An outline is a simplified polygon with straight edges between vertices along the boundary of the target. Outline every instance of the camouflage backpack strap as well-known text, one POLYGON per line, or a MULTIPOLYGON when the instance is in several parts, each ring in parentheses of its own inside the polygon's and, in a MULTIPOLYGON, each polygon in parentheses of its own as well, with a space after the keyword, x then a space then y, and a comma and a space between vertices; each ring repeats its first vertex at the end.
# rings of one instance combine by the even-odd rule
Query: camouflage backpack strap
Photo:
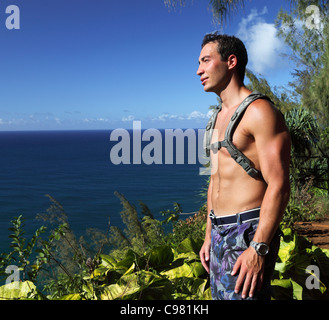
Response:
POLYGON ((211 140, 217 117, 218 113, 222 110, 221 102, 216 108, 210 118, 206 127, 206 130, 204 136, 204 142, 203 144, 206 154, 207 157, 210 157, 210 150, 211 140))
MULTIPOLYGON (((252 177, 257 178, 262 178, 262 175, 260 171, 253 167, 251 161, 239 150, 235 146, 232 141, 234 132, 240 121, 245 111, 249 105, 253 102, 258 99, 265 99, 271 101, 268 97, 256 91, 254 91, 239 105, 237 109, 234 113, 226 129, 225 135, 225 139, 221 142, 217 142, 218 148, 225 147, 228 151, 233 159, 252 177)), ((221 110, 221 103, 216 109, 212 115, 207 125, 204 138, 204 147, 208 158, 210 156, 211 144, 211 140, 217 117, 218 114, 221 110)))
POLYGON ((271 101, 268 97, 256 91, 254 91, 241 103, 233 115, 226 129, 225 136, 225 146, 233 159, 253 178, 262 178, 262 175, 260 171, 253 167, 251 161, 239 150, 235 146, 232 141, 234 132, 243 116, 245 111, 249 105, 253 102, 258 99, 265 99, 271 101))

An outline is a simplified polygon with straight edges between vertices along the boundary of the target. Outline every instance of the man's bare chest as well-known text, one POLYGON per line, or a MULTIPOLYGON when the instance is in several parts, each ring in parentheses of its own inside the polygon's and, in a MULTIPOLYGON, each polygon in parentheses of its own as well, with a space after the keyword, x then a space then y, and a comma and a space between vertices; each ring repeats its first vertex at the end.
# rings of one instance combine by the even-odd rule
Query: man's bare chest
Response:
MULTIPOLYGON (((235 146, 242 152, 247 151, 251 147, 254 140, 248 128, 248 124, 245 118, 242 118, 237 125, 232 137, 232 141, 235 146)), ((228 138, 226 135, 227 128, 230 122, 235 110, 228 112, 219 112, 216 121, 211 141, 212 144, 217 142, 221 142, 228 138)), ((225 154, 229 155, 226 148, 221 148, 218 150, 220 154, 225 154)))

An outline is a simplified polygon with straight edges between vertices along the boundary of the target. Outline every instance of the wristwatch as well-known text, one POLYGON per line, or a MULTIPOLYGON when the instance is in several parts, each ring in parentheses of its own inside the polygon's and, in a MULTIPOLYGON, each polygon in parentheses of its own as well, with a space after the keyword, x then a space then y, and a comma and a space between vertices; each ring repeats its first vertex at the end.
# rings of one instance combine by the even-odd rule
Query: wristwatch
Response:
POLYGON ((259 243, 252 240, 250 243, 250 246, 254 248, 256 252, 259 256, 265 256, 269 251, 269 247, 266 243, 262 242, 259 243))

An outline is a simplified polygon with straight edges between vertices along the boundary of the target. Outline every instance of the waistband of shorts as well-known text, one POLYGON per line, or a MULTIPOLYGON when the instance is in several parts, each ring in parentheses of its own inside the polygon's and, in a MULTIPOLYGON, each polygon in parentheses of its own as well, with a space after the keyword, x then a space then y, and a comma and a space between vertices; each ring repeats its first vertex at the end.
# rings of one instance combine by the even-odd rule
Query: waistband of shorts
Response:
POLYGON ((214 212, 215 211, 211 210, 209 216, 211 220, 212 224, 220 226, 237 224, 241 224, 249 221, 259 219, 260 210, 260 206, 256 208, 237 213, 232 215, 222 216, 215 216, 214 212))

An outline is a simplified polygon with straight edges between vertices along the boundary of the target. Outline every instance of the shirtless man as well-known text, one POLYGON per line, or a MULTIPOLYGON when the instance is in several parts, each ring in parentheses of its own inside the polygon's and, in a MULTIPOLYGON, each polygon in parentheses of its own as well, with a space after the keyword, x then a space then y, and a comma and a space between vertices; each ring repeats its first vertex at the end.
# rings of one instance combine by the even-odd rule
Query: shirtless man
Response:
MULTIPOLYGON (((207 202, 208 214, 205 240, 200 252, 201 263, 210 275, 210 284, 213 299, 270 299, 270 283, 280 243, 279 226, 290 195, 289 174, 290 150, 290 137, 281 113, 267 99, 257 99, 249 105, 235 131, 233 137, 233 143, 251 162, 255 168, 261 172, 261 177, 252 177, 231 157, 226 148, 210 151, 211 162, 213 166, 209 185, 207 202)), ((242 42, 235 37, 215 33, 204 36, 197 73, 200 77, 205 92, 215 92, 222 100, 222 108, 217 117, 211 143, 224 140, 225 130, 233 114, 242 101, 252 93, 244 85, 245 68, 248 60, 246 50, 242 42)))

